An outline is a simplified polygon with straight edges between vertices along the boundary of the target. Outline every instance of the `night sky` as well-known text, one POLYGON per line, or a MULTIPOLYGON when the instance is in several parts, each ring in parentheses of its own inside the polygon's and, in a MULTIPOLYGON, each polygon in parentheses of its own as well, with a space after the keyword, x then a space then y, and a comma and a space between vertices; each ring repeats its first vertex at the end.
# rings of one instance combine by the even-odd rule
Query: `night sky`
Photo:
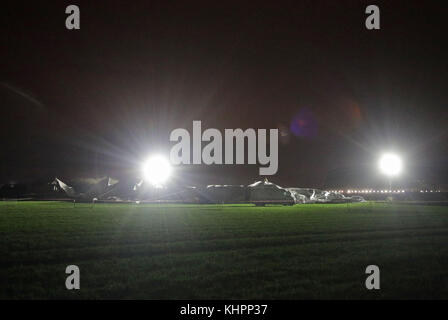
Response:
MULTIPOLYGON (((378 176, 375 168, 378 155, 384 150, 395 150, 404 157, 406 168, 403 179, 447 184, 448 62, 446 15, 440 1, 316 1, 269 2, 187 1, 177 2, 159 1, 16 1, 2 4, 1 9, 0 150, 0 184, 54 176, 65 178, 136 175, 140 161, 152 153, 169 153, 169 133, 176 128, 191 130, 193 120, 201 120, 203 128, 280 128, 279 173, 269 179, 283 186, 324 186, 334 172, 369 172, 372 179, 378 176), (365 27, 365 7, 370 4, 379 5, 381 12, 381 30, 368 31, 365 27), (70 4, 79 5, 81 13, 81 30, 65 29, 65 7, 70 4), (297 124, 305 124, 305 130, 297 130, 297 124)), ((175 178, 186 184, 246 184, 258 179, 258 165, 220 166, 196 166, 178 167, 175 178)))

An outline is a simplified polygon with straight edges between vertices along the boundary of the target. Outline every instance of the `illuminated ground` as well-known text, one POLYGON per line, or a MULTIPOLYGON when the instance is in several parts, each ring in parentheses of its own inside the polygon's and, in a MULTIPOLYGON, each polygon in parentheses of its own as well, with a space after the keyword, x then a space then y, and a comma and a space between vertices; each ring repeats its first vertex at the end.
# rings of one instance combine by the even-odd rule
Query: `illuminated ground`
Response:
POLYGON ((332 205, 299 205, 291 207, 269 207, 205 205, 200 206, 182 205, 154 205, 98 204, 93 208, 88 204, 79 204, 74 208, 72 204, 61 202, 0 202, 0 298, 196 298, 214 299, 221 298, 287 298, 448 298, 448 207, 438 206, 377 204, 367 203, 332 205), (368 264, 377 264, 381 270, 381 290, 373 292, 364 289, 365 269, 368 264), (65 289, 65 267, 70 264, 79 265, 81 272, 81 290, 69 291, 65 289))

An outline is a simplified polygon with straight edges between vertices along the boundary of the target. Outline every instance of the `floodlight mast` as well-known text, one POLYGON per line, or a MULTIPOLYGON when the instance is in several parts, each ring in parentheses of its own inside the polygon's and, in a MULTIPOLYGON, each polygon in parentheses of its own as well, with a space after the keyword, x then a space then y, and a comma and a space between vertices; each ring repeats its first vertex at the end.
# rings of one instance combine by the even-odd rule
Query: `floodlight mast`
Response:
POLYGON ((397 155, 393 153, 385 153, 380 157, 379 162, 379 168, 381 172, 382 173, 388 177, 389 187, 389 192, 391 191, 392 187, 392 178, 400 174, 402 169, 402 162, 401 158, 397 155))
POLYGON ((171 174, 172 168, 170 162, 165 157, 158 155, 148 158, 142 165, 142 172, 144 181, 148 182, 155 187, 158 188, 162 187, 165 182, 167 181, 171 174))

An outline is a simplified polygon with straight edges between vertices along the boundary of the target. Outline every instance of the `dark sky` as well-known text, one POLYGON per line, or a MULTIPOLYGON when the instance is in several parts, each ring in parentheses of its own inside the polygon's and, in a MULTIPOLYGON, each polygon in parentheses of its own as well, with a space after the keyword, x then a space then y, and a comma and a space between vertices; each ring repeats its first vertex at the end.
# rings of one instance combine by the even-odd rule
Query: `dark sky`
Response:
MULTIPOLYGON (((446 13, 439 1, 315 1, 268 2, 186 1, 29 1, 2 3, 0 105, 0 183, 26 180, 47 176, 72 177, 134 175, 140 161, 149 154, 170 151, 169 133, 177 127, 191 130, 192 120, 201 120, 204 128, 280 128, 284 135, 280 142, 279 171, 272 180, 282 185, 322 186, 330 173, 346 168, 364 168, 373 174, 378 155, 384 150, 395 150, 403 156, 406 164, 405 177, 410 180, 425 179, 447 184, 446 164, 448 159, 447 133, 448 63, 446 13), (368 4, 377 4, 381 11, 381 30, 370 31, 365 28, 365 9, 368 4), (81 30, 65 29, 65 7, 70 4, 78 4, 81 11, 81 30), (291 131, 291 123, 303 120, 313 125, 304 132, 291 131)), ((192 166, 177 168, 177 178, 187 183, 246 184, 258 178, 258 165, 234 166, 192 166)))

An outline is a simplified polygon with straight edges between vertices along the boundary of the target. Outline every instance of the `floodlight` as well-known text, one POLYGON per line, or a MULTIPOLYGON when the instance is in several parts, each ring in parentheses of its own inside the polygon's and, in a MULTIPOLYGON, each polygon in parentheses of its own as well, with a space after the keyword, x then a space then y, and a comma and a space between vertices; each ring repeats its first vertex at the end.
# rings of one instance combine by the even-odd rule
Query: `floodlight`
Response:
POLYGON ((153 156, 143 163, 142 167, 142 171, 144 180, 150 183, 156 187, 161 187, 167 180, 171 174, 172 169, 170 163, 167 159, 162 156, 153 156))
POLYGON ((402 168, 402 162, 400 157, 394 154, 390 153, 387 153, 382 155, 379 161, 379 168, 382 173, 389 176, 395 176, 399 174, 401 172, 402 168))

